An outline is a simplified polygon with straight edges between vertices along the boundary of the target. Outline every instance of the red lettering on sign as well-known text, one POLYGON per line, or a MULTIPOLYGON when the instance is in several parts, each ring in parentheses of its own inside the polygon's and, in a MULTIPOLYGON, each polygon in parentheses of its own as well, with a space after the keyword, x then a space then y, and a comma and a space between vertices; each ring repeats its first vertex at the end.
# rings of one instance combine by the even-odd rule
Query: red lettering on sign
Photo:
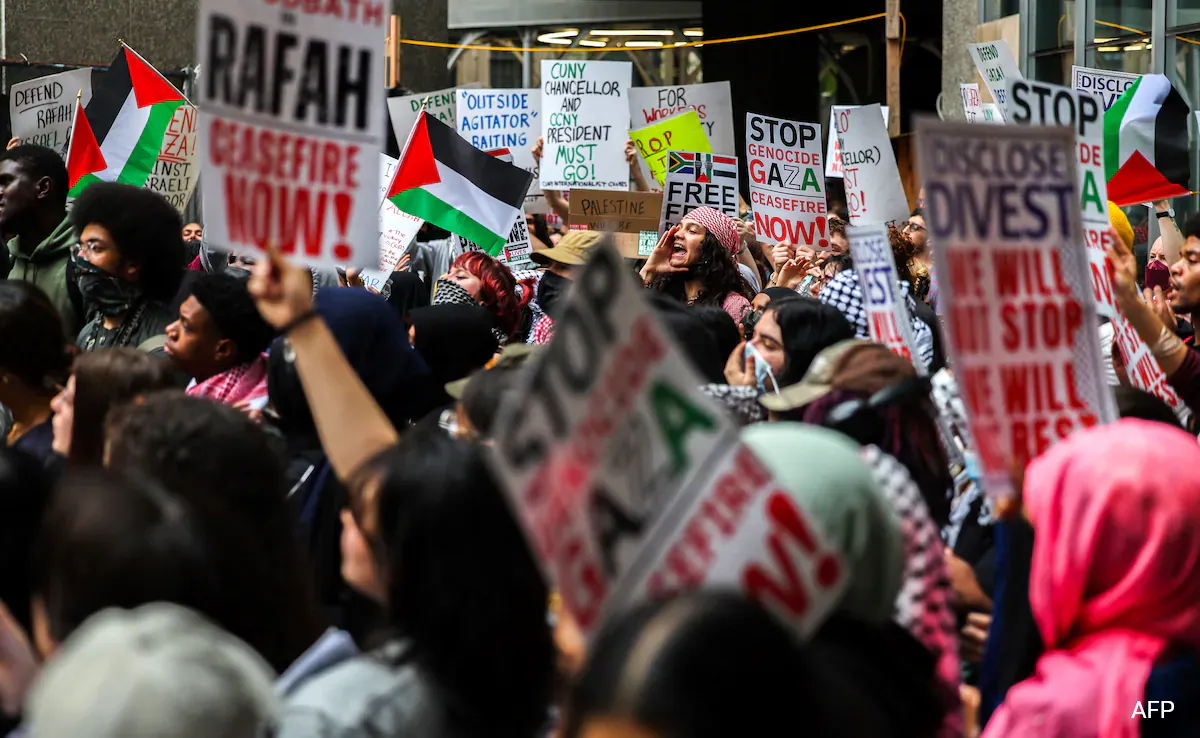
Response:
POLYGON ((803 514, 791 499, 781 491, 773 491, 766 504, 766 510, 770 527, 766 540, 766 547, 771 561, 782 574, 782 578, 776 578, 765 568, 756 563, 751 564, 743 571, 742 586, 750 597, 766 605, 773 602, 795 617, 803 617, 808 613, 811 603, 810 593, 798 570, 796 559, 789 552, 788 542, 798 545, 803 558, 813 560, 814 582, 819 589, 830 589, 837 585, 843 575, 843 568, 836 555, 818 550, 815 539, 803 514))

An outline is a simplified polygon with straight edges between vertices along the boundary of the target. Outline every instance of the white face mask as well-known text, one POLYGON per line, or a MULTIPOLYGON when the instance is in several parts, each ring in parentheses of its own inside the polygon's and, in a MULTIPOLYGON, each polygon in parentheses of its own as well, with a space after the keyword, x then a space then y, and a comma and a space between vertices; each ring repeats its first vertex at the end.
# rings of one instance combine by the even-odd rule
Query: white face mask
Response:
POLYGON ((772 369, 766 360, 754 345, 748 342, 745 346, 743 362, 752 356, 755 360, 755 377, 758 390, 760 394, 764 394, 769 390, 766 381, 769 377, 771 381, 770 389, 778 395, 780 391, 779 384, 773 373, 772 369))

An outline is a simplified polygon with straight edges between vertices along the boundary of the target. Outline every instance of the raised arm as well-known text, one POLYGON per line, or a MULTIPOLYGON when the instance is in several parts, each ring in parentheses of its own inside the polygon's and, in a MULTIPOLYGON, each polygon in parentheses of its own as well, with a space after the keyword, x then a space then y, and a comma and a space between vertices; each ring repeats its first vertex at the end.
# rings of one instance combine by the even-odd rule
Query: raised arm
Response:
POLYGON ((314 312, 308 269, 287 264, 276 252, 257 263, 248 286, 264 319, 287 337, 295 356, 295 362, 322 445, 339 479, 345 482, 371 457, 397 442, 398 434, 345 357, 325 321, 314 312))
MULTIPOLYGON (((1182 249, 1185 239, 1173 217, 1158 217, 1158 222, 1163 243, 1164 255, 1168 266, 1173 265, 1181 258, 1182 249)), ((1160 200, 1153 203, 1156 214, 1161 213, 1170 213, 1170 203, 1166 200, 1160 200)))
MULTIPOLYGON (((569 203, 563 195, 561 191, 543 189, 543 194, 549 207, 557 213, 564 224, 569 224, 569 203)), ((539 137, 532 149, 532 154, 540 170, 544 146, 544 139, 539 137)))
MULTIPOLYGON (((1114 230, 1110 230, 1110 237, 1113 245, 1108 251, 1108 259, 1113 268, 1114 292, 1118 306, 1140 337, 1145 342, 1168 377, 1175 373, 1183 363, 1188 350, 1172 329, 1166 325, 1148 302, 1144 301, 1137 291, 1136 272, 1136 260, 1129 248, 1114 230)), ((1166 306, 1166 299, 1160 288, 1155 288, 1154 302, 1166 306)))

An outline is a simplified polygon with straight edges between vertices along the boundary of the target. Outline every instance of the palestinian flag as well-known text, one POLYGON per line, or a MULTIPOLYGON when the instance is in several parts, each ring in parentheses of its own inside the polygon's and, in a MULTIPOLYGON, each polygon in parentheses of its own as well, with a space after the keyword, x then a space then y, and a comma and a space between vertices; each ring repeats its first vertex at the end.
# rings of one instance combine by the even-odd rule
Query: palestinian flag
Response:
POLYGON ((451 128, 423 111, 411 132, 388 190, 387 199, 403 212, 425 220, 477 244, 493 257, 506 245, 514 222, 521 214, 525 195, 532 181, 533 174, 477 149, 451 128))
POLYGON ((81 102, 77 100, 76 109, 72 125, 66 160, 69 179, 69 190, 73 190, 83 177, 104 171, 107 165, 100 146, 96 139, 81 102))
POLYGON ((1190 178, 1188 143, 1188 106, 1166 77, 1158 74, 1140 76, 1104 115, 1104 155, 1109 199, 1120 206, 1142 203, 1188 195, 1190 178))
POLYGON ((85 111, 106 166, 102 171, 85 173, 74 185, 69 193, 73 198, 95 181, 117 182, 142 188, 154 169, 169 125, 176 111, 187 100, 162 75, 134 51, 123 45, 109 69, 94 89, 92 98, 85 111))

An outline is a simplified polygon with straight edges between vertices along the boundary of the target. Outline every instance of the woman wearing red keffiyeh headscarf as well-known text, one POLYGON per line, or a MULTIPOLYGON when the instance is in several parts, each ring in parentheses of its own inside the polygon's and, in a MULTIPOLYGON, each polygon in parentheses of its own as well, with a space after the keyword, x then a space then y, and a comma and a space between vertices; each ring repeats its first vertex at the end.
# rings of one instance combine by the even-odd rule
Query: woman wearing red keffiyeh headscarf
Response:
POLYGON ((202 274, 191 283, 191 292, 180 306, 178 319, 167 327, 166 352, 178 369, 194 378, 187 390, 188 395, 206 397, 224 404, 260 409, 267 401, 267 361, 264 352, 276 333, 259 315, 245 282, 232 276, 220 274, 202 274))
POLYGON ((678 226, 668 229, 642 269, 641 274, 645 286, 666 293, 689 305, 710 305, 723 308, 736 322, 740 322, 750 305, 751 293, 735 262, 740 245, 736 224, 732 218, 710 207, 700 207, 686 214, 678 226))

